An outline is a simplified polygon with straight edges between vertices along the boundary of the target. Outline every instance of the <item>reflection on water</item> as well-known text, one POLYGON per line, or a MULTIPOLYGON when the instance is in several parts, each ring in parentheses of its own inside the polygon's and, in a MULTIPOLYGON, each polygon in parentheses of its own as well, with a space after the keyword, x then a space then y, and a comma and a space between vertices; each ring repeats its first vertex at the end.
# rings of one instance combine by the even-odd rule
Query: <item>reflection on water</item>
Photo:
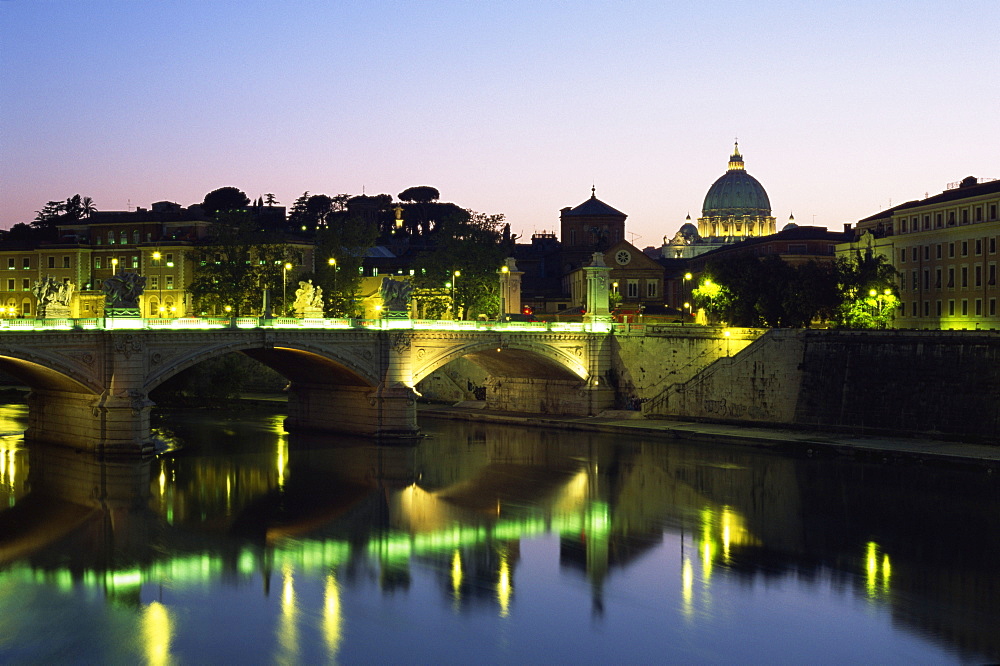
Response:
POLYGON ((733 448, 462 423, 425 422, 429 437, 416 446, 376 446, 361 440, 284 434, 281 415, 164 414, 162 422, 185 446, 144 463, 101 461, 58 448, 25 447, 16 435, 24 418, 23 407, 0 410, 0 462, 0 661, 90 660, 303 662, 308 661, 523 661, 543 657, 590 662, 627 658, 638 661, 834 661, 848 659, 1000 659, 1000 579, 993 562, 1000 540, 997 480, 983 472, 904 465, 881 466, 836 459, 792 459, 733 448))

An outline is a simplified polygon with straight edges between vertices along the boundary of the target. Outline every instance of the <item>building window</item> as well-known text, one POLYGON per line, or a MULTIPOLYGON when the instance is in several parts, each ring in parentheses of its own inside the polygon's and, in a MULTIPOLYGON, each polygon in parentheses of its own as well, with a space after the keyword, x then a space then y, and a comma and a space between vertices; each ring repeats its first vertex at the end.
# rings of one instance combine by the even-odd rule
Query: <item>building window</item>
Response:
POLYGON ((962 241, 961 246, 961 256, 968 256, 968 241, 962 241))
POLYGON ((982 316, 982 299, 978 298, 974 301, 975 311, 975 316, 982 316))
POLYGON ((982 254, 982 239, 976 239, 975 242, 975 255, 979 256, 980 255, 982 254))
POLYGON ((29 278, 25 278, 23 279, 22 280, 22 290, 25 291, 30 291, 30 280, 29 278))
POLYGON ((912 301, 912 310, 914 318, 919 316, 918 305, 918 304, 915 300, 913 303, 912 301))
POLYGON ((928 231, 931 227, 931 223, 929 215, 925 215, 923 219, 923 229, 928 231))
POLYGON ((949 244, 949 258, 954 258, 955 254, 955 243, 953 242, 949 244))
POLYGON ((24 257, 22 263, 22 268, 25 269, 30 269, 30 258, 28 257, 24 257))
POLYGON ((900 263, 905 263, 906 261, 906 252, 905 248, 904 248, 900 250, 900 263))
POLYGON ((996 304, 996 298, 990 298, 989 303, 989 314, 994 317, 997 313, 996 304))
POLYGON ((955 215, 954 211, 948 213, 948 226, 954 226, 955 224, 955 215))
POLYGON ((65 256, 61 259, 63 259, 63 268, 67 269, 71 267, 71 261, 69 256, 65 256))
POLYGON ((948 281, 947 288, 954 288, 955 284, 954 283, 955 273, 953 267, 948 267, 948 281))
POLYGON ((962 315, 967 317, 968 313, 968 300, 966 299, 962 299, 962 315))
POLYGON ((996 220, 997 218, 997 204, 991 204, 989 208, 989 217, 991 221, 996 220))
POLYGON ((990 264, 988 268, 988 278, 987 283, 991 286, 996 286, 996 264, 990 264))
POLYGON ((968 266, 961 266, 961 287, 965 288, 968 287, 968 266))
POLYGON ((923 248, 924 259, 929 261, 929 250, 930 246, 926 244, 923 248))
POLYGON ((114 233, 113 231, 109 231, 107 235, 108 245, 112 245, 115 244, 115 238, 114 233))
POLYGON ((974 283, 976 287, 982 287, 982 266, 976 264, 974 274, 974 283))
POLYGON ((132 242, 137 245, 140 241, 140 232, 137 230, 133 230, 132 235, 132 242))
POLYGON ((929 275, 930 277, 929 269, 924 269, 923 274, 923 289, 928 291, 929 287, 929 275))
POLYGON ((173 276, 166 276, 166 289, 171 291, 174 287, 174 281, 173 276))
POLYGON ((937 299, 936 304, 936 316, 940 317, 942 313, 942 301, 937 299))
POLYGON ((638 298, 639 292, 639 281, 635 279, 629 279, 627 285, 627 296, 632 299, 638 298))
POLYGON ((995 254, 996 252, 996 238, 992 236, 989 240, 989 253, 991 254, 995 254))
POLYGON ((131 258, 131 268, 136 269, 140 268, 139 267, 139 256, 135 255, 134 254, 131 258))
POLYGON ((15 260, 13 257, 9 258, 8 259, 8 269, 12 270, 15 269, 15 260))
POLYGON ((29 316, 31 313, 31 305, 30 301, 25 300, 22 305, 22 312, 24 316, 29 316))
MULTIPOLYGON (((919 289, 918 278, 918 273, 914 270, 912 273, 912 287, 915 291, 919 289)), ((916 308, 914 311, 916 312, 916 308)))
POLYGON ((918 248, 915 246, 911 248, 911 258, 913 261, 917 261, 918 257, 918 248))
POLYGON ((101 269, 102 267, 102 258, 99 256, 94 258, 94 268, 97 269, 101 269))
POLYGON ((975 221, 978 222, 982 222, 983 220, 982 214, 983 210, 981 206, 975 209, 975 221))
POLYGON ((120 244, 124 245, 128 243, 128 236, 126 232, 121 230, 120 235, 120 244))
POLYGON ((158 276, 155 276, 155 275, 150 277, 150 289, 153 290, 157 290, 159 289, 158 280, 158 276))
POLYGON ((906 314, 906 306, 905 302, 900 301, 900 316, 905 318, 906 314))
POLYGON ((942 226, 942 215, 939 213, 935 215, 935 227, 937 228, 941 228, 942 226))
POLYGON ((942 269, 938 267, 935 271, 935 288, 940 289, 942 285, 942 269))
POLYGON ((647 292, 646 297, 653 298, 657 296, 657 282, 653 280, 649 280, 651 281, 647 281, 647 292))
POLYGON ((941 260, 942 256, 942 245, 937 243, 936 248, 936 258, 941 260))
POLYGON ((949 300, 949 316, 954 316, 955 314, 955 302, 953 299, 949 300))
POLYGON ((55 269, 55 257, 50 255, 47 259, 47 267, 51 269, 55 269))
POLYGON ((929 316, 929 310, 930 312, 929 305, 929 301, 924 301, 923 304, 923 310, 924 316, 929 316))
POLYGON ((10 291, 15 291, 16 288, 15 283, 15 279, 11 278, 9 278, 7 284, 7 290, 10 291))
POLYGON ((900 232, 903 233, 907 232, 907 221, 904 219, 900 221, 900 232))

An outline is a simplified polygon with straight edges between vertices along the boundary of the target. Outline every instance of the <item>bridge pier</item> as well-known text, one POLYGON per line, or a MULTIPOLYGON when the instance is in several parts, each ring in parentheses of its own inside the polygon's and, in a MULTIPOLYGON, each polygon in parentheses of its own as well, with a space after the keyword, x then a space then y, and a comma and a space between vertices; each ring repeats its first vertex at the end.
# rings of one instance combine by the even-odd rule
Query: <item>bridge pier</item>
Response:
POLYGON ((409 387, 314 385, 294 382, 289 388, 288 413, 285 423, 286 430, 340 432, 350 434, 383 438, 403 438, 416 436, 419 431, 416 420, 416 394, 409 387))
POLYGON ((139 455, 152 451, 150 428, 150 409, 153 404, 144 393, 137 391, 121 391, 114 395, 109 389, 98 395, 34 388, 28 395, 29 415, 25 438, 104 454, 139 455))

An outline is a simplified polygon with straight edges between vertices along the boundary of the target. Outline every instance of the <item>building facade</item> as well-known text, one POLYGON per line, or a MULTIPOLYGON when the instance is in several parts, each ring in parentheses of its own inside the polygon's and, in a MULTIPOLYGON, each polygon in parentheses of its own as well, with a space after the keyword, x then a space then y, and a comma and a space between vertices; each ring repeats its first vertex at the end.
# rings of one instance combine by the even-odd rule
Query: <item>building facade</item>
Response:
POLYGON ((898 294, 900 301, 894 323, 897 328, 930 329, 1000 329, 1000 286, 997 278, 1000 238, 1000 181, 982 181, 969 177, 934 196, 901 204, 859 221, 856 226, 856 240, 837 247, 838 253, 852 253, 869 249, 885 257, 898 272, 898 294))

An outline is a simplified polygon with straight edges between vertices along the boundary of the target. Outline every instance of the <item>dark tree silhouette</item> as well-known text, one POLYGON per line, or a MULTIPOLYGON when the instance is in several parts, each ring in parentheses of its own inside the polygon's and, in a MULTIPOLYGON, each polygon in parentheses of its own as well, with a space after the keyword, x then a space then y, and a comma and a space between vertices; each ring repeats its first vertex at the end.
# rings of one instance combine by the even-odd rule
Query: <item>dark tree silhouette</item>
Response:
POLYGON ((224 213, 244 209, 250 204, 250 200, 244 192, 234 187, 222 187, 207 194, 202 205, 203 210, 207 215, 214 216, 220 213, 224 213))
POLYGON ((428 186, 414 186, 406 189, 402 192, 398 194, 398 198, 403 201, 418 203, 429 203, 433 201, 437 201, 440 197, 440 193, 436 188, 428 186))

